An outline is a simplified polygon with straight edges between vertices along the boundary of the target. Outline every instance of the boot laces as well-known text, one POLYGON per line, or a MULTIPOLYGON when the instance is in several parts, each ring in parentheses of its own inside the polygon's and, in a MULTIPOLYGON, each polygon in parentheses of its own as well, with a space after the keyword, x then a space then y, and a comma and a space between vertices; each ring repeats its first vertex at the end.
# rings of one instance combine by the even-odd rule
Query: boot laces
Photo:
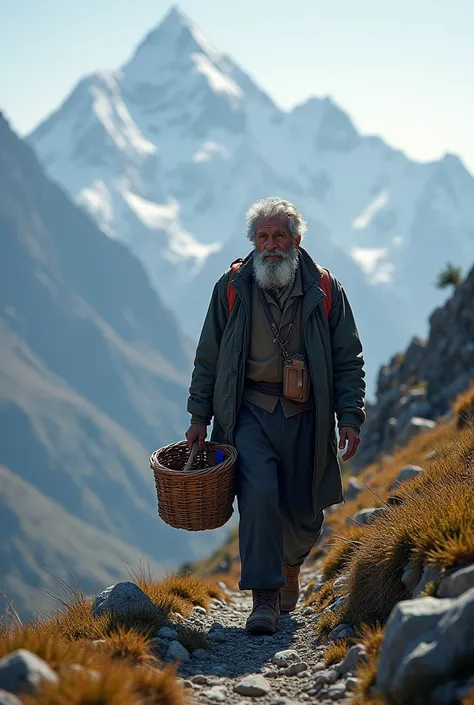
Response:
POLYGON ((279 590, 254 590, 254 607, 268 606, 273 610, 275 610, 277 605, 279 594, 279 590))

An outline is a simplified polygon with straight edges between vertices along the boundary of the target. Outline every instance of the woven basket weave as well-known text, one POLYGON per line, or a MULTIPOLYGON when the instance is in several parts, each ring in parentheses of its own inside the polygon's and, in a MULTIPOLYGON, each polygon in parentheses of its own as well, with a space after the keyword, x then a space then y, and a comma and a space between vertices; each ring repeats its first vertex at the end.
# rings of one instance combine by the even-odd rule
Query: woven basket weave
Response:
POLYGON ((233 514, 234 486, 234 471, 237 455, 235 448, 229 445, 207 442, 203 453, 197 453, 197 445, 190 453, 185 440, 164 447, 154 452, 150 458, 150 466, 154 473, 158 504, 158 513, 165 523, 173 527, 194 531, 198 531, 218 528, 225 524, 233 514), (224 453, 224 462, 209 467, 210 457, 216 449, 224 453))

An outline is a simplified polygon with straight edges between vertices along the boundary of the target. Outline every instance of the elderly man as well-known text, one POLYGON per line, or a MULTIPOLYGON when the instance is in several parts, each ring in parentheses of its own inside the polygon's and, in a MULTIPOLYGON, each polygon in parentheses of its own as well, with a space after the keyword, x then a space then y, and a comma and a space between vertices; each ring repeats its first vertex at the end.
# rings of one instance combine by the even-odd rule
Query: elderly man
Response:
POLYGON ((335 428, 335 415, 339 426, 339 449, 345 449, 343 460, 351 458, 358 448, 360 427, 363 422, 365 390, 362 349, 352 311, 341 284, 313 260, 300 244, 307 225, 293 204, 273 196, 254 203, 247 212, 248 236, 255 249, 242 261, 232 266, 215 285, 197 350, 188 403, 191 425, 185 435, 190 446, 197 441, 202 449, 209 424, 214 419, 212 440, 235 445, 238 452, 236 488, 240 517, 239 534, 241 565, 240 589, 253 591, 253 610, 247 621, 247 631, 254 633, 276 633, 280 611, 293 611, 299 596, 299 569, 318 539, 322 529, 324 508, 343 501, 335 428))

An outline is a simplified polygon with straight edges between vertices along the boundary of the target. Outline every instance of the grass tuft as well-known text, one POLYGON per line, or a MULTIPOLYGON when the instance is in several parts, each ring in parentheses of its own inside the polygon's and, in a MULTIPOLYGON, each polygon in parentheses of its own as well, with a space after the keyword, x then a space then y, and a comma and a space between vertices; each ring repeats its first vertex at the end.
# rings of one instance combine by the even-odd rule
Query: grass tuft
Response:
POLYGON ((340 639, 329 645, 324 655, 324 664, 328 667, 341 662, 344 658, 348 650, 350 645, 348 639, 340 639))
POLYGON ((363 527, 354 526, 346 530, 343 536, 338 536, 334 538, 328 554, 323 561, 322 566, 322 570, 324 577, 328 580, 332 580, 338 576, 347 566, 351 558, 356 551, 364 534, 363 527))
POLYGON ((148 638, 142 634, 138 633, 133 629, 126 629, 120 626, 118 629, 107 636, 103 644, 101 644, 101 650, 104 650, 110 658, 125 660, 134 665, 139 665, 148 664, 156 660, 150 653, 150 643, 148 638))

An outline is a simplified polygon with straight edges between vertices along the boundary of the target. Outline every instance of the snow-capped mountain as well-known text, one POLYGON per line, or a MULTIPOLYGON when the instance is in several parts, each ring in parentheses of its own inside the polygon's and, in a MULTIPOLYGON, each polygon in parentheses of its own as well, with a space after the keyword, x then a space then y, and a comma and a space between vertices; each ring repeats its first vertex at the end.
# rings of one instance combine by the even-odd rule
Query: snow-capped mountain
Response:
POLYGON ((28 137, 50 175, 59 182, 85 207, 108 235, 126 243, 142 261, 154 285, 179 314, 187 332, 197 335, 213 283, 234 257, 248 252, 243 216, 250 202, 267 195, 279 195, 293 201, 304 213, 310 225, 306 240, 306 248, 341 279, 351 297, 367 351, 369 380, 374 378, 376 366, 396 349, 405 345, 410 334, 423 330, 428 312, 444 298, 433 286, 437 274, 448 258, 467 269, 474 259, 474 180, 455 155, 425 164, 414 162, 376 137, 361 135, 347 114, 328 98, 313 98, 289 112, 281 111, 266 93, 232 59, 211 47, 194 24, 178 9, 173 7, 163 21, 147 35, 130 59, 117 72, 100 72, 82 79, 60 107, 28 137))

